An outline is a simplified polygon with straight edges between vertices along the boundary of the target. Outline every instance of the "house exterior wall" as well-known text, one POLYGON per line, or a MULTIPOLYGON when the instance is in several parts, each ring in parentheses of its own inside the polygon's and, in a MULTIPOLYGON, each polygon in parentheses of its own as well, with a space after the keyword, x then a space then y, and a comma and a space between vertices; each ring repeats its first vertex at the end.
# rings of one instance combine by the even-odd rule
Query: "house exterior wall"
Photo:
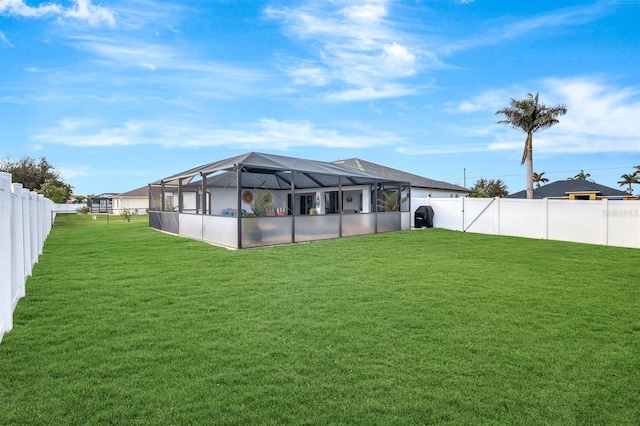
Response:
POLYGON ((138 214, 147 214, 149 207, 149 201, 148 197, 143 197, 121 198, 115 197, 117 198, 113 198, 113 203, 112 208, 114 214, 120 214, 124 209, 128 209, 131 213, 138 214))
MULTIPOLYGON (((212 215, 223 216, 226 210, 231 210, 235 211, 237 208, 237 191, 235 187, 233 188, 214 188, 208 204, 207 213, 212 215)), ((364 213, 371 212, 371 195, 369 191, 369 186, 350 186, 348 190, 343 190, 343 210, 352 210, 364 213), (349 196, 353 197, 350 203, 346 202, 349 196), (362 205, 360 205, 360 197, 362 197, 362 205)), ((309 195, 313 196, 314 200, 319 196, 321 203, 319 215, 324 212, 325 202, 324 193, 329 192, 338 191, 339 187, 325 187, 321 191, 302 189, 296 190, 296 199, 294 203, 293 210, 298 214, 299 206, 299 196, 304 195, 309 195)), ((268 190, 272 195, 274 204, 276 209, 282 209, 286 211, 288 207, 288 197, 291 190, 268 190)), ((183 213, 195 213, 196 207, 201 202, 196 200, 196 192, 183 192, 183 213)), ((267 190, 259 189, 243 189, 242 193, 247 190, 252 192, 254 199, 258 197, 267 190)), ((252 212, 251 204, 241 201, 241 208, 248 213, 252 212)))

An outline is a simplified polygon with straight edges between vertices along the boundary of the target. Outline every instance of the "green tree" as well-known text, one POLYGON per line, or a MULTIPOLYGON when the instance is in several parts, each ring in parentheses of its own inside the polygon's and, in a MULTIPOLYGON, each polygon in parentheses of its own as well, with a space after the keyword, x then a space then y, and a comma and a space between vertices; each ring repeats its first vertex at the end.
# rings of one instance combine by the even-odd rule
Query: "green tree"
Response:
POLYGON ((536 185, 536 188, 540 188, 540 183, 541 183, 545 184, 549 182, 549 179, 543 176, 545 173, 546 172, 542 172, 539 174, 534 172, 533 175, 533 183, 537 184, 536 185))
POLYGON ((591 175, 589 173, 585 173, 584 170, 580 170, 580 172, 573 177, 568 177, 567 180, 584 180, 592 182, 594 182, 594 180, 593 179, 589 179, 591 175))
POLYGON ((495 179, 487 180, 483 178, 477 180, 471 190, 472 191, 469 197, 476 198, 484 198, 503 197, 508 195, 508 188, 504 182, 500 179, 495 179))
POLYGON ((68 200, 72 192, 72 187, 64 182, 60 177, 60 172, 43 157, 37 161, 31 157, 23 156, 17 162, 12 162, 9 157, 0 162, 0 172, 7 172, 11 174, 13 182, 17 182, 22 184, 23 188, 38 192, 58 203, 63 203, 68 200), (64 193, 64 199, 61 198, 64 193))
POLYGON ((55 203, 59 203, 60 204, 64 203, 69 199, 72 192, 72 187, 69 185, 59 181, 47 180, 37 192, 43 195, 51 200, 55 203))
POLYGON ((637 170, 636 172, 628 174, 625 174, 621 175, 621 180, 617 182, 622 186, 627 185, 627 192, 632 195, 633 191, 632 185, 635 184, 640 184, 640 174, 637 170))
POLYGON ((559 122, 558 117, 567 113, 567 109, 563 104, 553 107, 547 107, 544 103, 540 102, 538 92, 534 95, 530 93, 523 99, 512 99, 509 107, 502 108, 495 113, 498 115, 502 115, 506 118, 497 122, 497 124, 502 125, 523 131, 527 134, 521 164, 526 163, 527 172, 526 183, 527 199, 533 199, 533 146, 532 141, 534 133, 551 127, 559 122))

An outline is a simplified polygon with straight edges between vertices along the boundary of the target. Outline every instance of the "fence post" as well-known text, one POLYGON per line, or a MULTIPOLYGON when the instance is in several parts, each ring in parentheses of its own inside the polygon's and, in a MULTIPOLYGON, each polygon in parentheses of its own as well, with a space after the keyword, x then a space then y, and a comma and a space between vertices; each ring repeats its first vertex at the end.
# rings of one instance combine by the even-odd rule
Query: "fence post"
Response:
POLYGON ((17 300, 25 296, 24 243, 24 236, 22 230, 24 226, 22 208, 22 195, 23 185, 19 183, 12 183, 12 215, 11 219, 12 233, 12 251, 11 255, 12 269, 12 282, 15 288, 14 295, 14 309, 17 300))
POLYGON ((38 257, 42 254, 43 250, 44 240, 44 196, 41 194, 37 194, 37 215, 38 251, 37 249, 38 257))
POLYGON ((37 222, 37 195, 34 191, 30 191, 29 196, 29 217, 30 239, 30 259, 31 271, 37 261, 38 255, 38 251, 37 247, 38 245, 37 222))
POLYGON ((543 227, 543 239, 548 240, 549 220, 549 198, 544 198, 544 202, 543 227))
POLYGON ((606 199, 602 200, 605 204, 603 223, 604 228, 603 231, 603 236, 604 240, 603 244, 606 246, 610 245, 609 244, 609 240, 608 236, 609 230, 609 206, 610 206, 608 198, 604 198, 606 199))
POLYGON ((502 210, 501 202, 501 198, 499 197, 495 197, 497 206, 494 206, 494 217, 495 225, 494 234, 497 235, 502 235, 501 232, 501 222, 500 224, 501 216, 501 208, 502 210))
POLYGON ((461 208, 462 230, 460 231, 465 232, 465 201, 466 197, 462 197, 461 200, 462 207, 461 208))
POLYGON ((31 243, 30 220, 30 191, 23 188, 21 193, 22 207, 23 235, 23 242, 24 246, 23 248, 24 254, 23 254, 25 277, 25 281, 29 275, 30 276, 32 272, 31 255, 31 243))
POLYGON ((48 236, 52 229, 55 217, 54 207, 54 203, 50 199, 46 199, 46 207, 47 205, 45 218, 46 222, 46 236, 48 236))
POLYGON ((11 270, 11 217, 11 175, 7 173, 0 173, 0 341, 5 333, 13 328, 11 293, 12 292, 11 279, 12 275, 11 270))

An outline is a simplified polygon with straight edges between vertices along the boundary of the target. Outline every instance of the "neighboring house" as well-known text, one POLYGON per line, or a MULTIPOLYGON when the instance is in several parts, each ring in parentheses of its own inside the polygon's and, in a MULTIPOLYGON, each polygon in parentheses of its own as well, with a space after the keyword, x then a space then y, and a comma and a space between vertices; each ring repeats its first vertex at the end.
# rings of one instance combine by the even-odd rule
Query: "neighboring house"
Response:
MULTIPOLYGON (((602 185, 586 180, 560 180, 545 185, 538 188, 534 188, 534 199, 543 199, 547 198, 575 200, 599 200, 603 199, 616 200, 633 200, 635 197, 629 193, 602 185)), ((526 189, 509 195, 505 198, 519 198, 526 199, 526 189)))
POLYGON ((431 179, 385 166, 357 158, 341 160, 333 162, 336 164, 380 176, 397 180, 410 182, 411 186, 411 199, 442 198, 453 198, 464 197, 471 193, 469 189, 456 185, 441 181, 431 179))
POLYGON ((87 205, 91 208, 91 213, 113 213, 112 204, 112 198, 118 194, 115 193, 105 193, 94 196, 87 201, 87 205))
POLYGON ((146 214, 149 207, 149 186, 144 186, 139 188, 126 192, 115 195, 112 197, 113 205, 113 213, 118 214, 127 209, 133 214, 146 214))

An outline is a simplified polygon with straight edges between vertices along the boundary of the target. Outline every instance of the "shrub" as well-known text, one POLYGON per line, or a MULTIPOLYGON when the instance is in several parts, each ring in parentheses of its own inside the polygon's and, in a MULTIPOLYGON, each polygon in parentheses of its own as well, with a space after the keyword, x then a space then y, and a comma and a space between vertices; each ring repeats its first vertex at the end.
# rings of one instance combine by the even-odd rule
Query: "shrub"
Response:
POLYGON ((130 220, 132 216, 133 215, 129 209, 123 209, 122 211, 121 209, 120 215, 126 222, 130 222, 130 220))

